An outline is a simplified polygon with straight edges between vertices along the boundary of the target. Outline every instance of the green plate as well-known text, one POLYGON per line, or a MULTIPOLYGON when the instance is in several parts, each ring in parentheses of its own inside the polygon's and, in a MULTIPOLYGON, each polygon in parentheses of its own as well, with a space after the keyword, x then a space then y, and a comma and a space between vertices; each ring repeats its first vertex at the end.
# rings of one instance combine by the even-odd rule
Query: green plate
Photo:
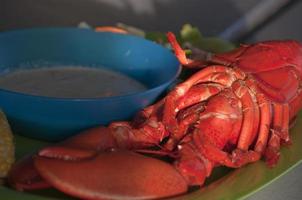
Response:
MULTIPOLYGON (((236 199, 243 199, 262 188, 266 186, 302 162, 302 113, 299 114, 295 127, 290 130, 293 143, 290 147, 283 147, 281 151, 281 157, 277 166, 272 169, 268 168, 263 161, 260 161, 235 170, 231 170, 224 168, 218 168, 213 175, 208 181, 206 186, 201 189, 196 190, 186 195, 172 198, 170 199, 179 200, 201 200, 236 199)), ((1 199, 9 199, 14 200, 18 199, 27 200, 67 199, 72 199, 53 189, 40 191, 34 193, 22 192, 18 192, 12 189, 5 187, 0 187, 0 193, 1 199)), ((16 136, 16 156, 18 158, 27 153, 32 152, 47 144, 42 142, 25 138, 20 136, 16 136)))

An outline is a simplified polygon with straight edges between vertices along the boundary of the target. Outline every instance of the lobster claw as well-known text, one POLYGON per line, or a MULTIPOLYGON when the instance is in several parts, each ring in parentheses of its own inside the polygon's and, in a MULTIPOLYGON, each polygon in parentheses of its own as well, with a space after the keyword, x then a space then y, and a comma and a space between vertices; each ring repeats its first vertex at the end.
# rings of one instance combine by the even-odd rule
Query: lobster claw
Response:
POLYGON ((20 191, 26 190, 30 190, 43 189, 51 187, 47 182, 43 180, 41 176, 38 173, 34 166, 34 164, 32 155, 29 155, 16 162, 11 169, 9 173, 8 179, 8 183, 13 187, 20 191))
POLYGON ((39 173, 46 181, 59 190, 70 195, 86 199, 147 199, 162 198, 181 194, 186 192, 188 187, 185 180, 172 165, 159 160, 128 151, 112 151, 100 153, 90 158, 79 160, 68 160, 52 158, 41 156, 35 156, 34 161, 35 167, 39 173))
MULTIPOLYGON (((85 158, 94 156, 98 150, 99 151, 114 147, 115 145, 114 140, 112 137, 109 129, 101 126, 89 129, 54 146, 50 146, 40 150, 39 154, 44 156, 56 158, 69 158, 75 160, 85 159, 85 158)), ((8 178, 8 182, 11 186, 20 191, 27 190, 31 190, 42 189, 46 188, 51 187, 38 173, 34 166, 33 159, 34 155, 28 155, 15 163, 9 173, 8 178)))

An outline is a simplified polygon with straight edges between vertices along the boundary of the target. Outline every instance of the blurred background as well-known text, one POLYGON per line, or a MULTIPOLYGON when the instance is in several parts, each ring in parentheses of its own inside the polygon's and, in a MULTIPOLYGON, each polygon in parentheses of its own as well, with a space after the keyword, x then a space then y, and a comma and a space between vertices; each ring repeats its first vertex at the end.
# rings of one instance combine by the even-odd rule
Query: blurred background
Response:
MULTIPOLYGON (((45 27, 54 26, 59 27, 66 26, 73 27, 77 26, 80 22, 84 21, 93 26, 110 25, 114 25, 119 22, 138 27, 147 31, 171 31, 178 32, 184 23, 188 23, 198 27, 205 36, 221 36, 227 39, 231 39, 237 42, 252 42, 271 39, 294 39, 302 41, 302 1, 295 0, 202 0, 120 0, 0 0, 0 31, 37 27, 45 27), (243 33, 242 35, 242 30, 248 30, 249 34, 243 33), (249 28, 252 28, 251 33, 249 28)), ((264 199, 286 199, 295 200, 301 199, 302 193, 301 189, 302 181, 302 166, 300 165, 292 171, 264 189, 248 198, 249 200, 264 199)))
MULTIPOLYGON (((209 36, 219 35, 239 19, 241 19, 248 13, 252 14, 252 20, 260 21, 260 25, 252 33, 239 38, 235 38, 235 40, 246 41, 254 41, 270 39, 284 39, 288 38, 302 40, 302 28, 301 24, 302 14, 302 1, 296 0, 188 0, 87 0, 45 0, 41 1, 37 0, 0 0, 0 30, 5 30, 34 27, 63 26, 76 26, 79 22, 84 21, 93 26, 102 25, 113 25, 120 22, 138 27, 148 31, 172 31, 177 32, 185 22, 198 27, 204 35, 209 36), (274 14, 266 20, 267 15, 274 14)), ((240 25, 241 27, 250 26, 254 22, 249 19, 242 19, 240 25)))

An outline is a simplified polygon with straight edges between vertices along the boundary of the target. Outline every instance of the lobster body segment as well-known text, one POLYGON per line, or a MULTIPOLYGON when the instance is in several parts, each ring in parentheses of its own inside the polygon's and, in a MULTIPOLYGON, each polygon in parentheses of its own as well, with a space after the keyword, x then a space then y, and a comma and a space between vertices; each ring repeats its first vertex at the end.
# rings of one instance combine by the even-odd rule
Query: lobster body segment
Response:
POLYGON ((161 198, 184 193, 189 186, 197 185, 201 186, 207 177, 211 175, 213 168, 220 165, 235 168, 257 161, 263 157, 271 168, 278 163, 280 144, 290 144, 289 125, 302 107, 301 79, 302 75, 302 45, 295 41, 271 41, 242 46, 233 51, 221 54, 209 55, 204 60, 196 60, 188 58, 177 42, 173 34, 168 32, 167 37, 180 63, 185 67, 202 69, 170 91, 163 99, 139 112, 132 122, 113 122, 107 127, 99 127, 88 130, 55 146, 46 147, 28 161, 24 170, 31 170, 31 177, 26 181, 24 175, 18 176, 20 165, 14 167, 11 173, 11 184, 20 189, 37 188, 42 185, 50 185, 64 192, 77 197, 89 199, 120 199, 124 198, 139 199, 161 198), (140 181, 145 184, 146 190, 138 186, 140 181), (67 165, 71 167, 73 174, 68 174, 67 165), (155 159, 159 157, 163 160, 167 159, 168 164, 155 159), (137 153, 151 156, 156 158, 147 158, 137 153), (93 170, 96 176, 89 176, 93 170), (36 171, 33 176, 32 166, 36 171), (34 179, 39 181, 36 186, 34 179), (41 184, 43 180, 48 184, 41 184))
POLYGON ((302 70, 301 66, 302 60, 302 51, 301 44, 296 41, 289 40, 287 41, 270 41, 249 45, 243 45, 239 48, 231 52, 214 55, 210 60, 215 63, 219 63, 227 66, 238 67, 246 73, 252 74, 255 79, 259 82, 259 86, 265 93, 276 101, 284 103, 288 103, 289 101, 297 96, 297 92, 299 88, 299 80, 302 75, 302 70))
POLYGON ((299 42, 291 40, 285 40, 283 41, 267 41, 249 45, 242 45, 238 48, 232 51, 224 53, 217 54, 213 56, 212 60, 215 62, 220 63, 226 66, 238 67, 247 73, 251 73, 253 74, 266 71, 273 71, 277 69, 281 69, 285 67, 294 67, 301 76, 302 74, 302 70, 300 66, 302 61, 301 55, 302 53, 301 45, 299 42))

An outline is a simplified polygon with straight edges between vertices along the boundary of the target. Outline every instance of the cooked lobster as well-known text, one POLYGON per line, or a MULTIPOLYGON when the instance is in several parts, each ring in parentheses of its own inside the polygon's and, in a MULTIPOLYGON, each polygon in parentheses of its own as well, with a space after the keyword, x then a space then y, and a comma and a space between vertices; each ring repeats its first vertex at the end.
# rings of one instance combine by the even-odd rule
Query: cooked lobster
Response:
POLYGON ((262 42, 250 45, 243 45, 231 52, 219 54, 209 54, 201 60, 196 60, 188 58, 177 42, 173 34, 168 32, 167 37, 178 59, 184 67, 201 68, 199 71, 170 91, 162 100, 140 111, 132 122, 113 122, 107 127, 99 127, 93 128, 56 145, 47 147, 39 151, 36 155, 27 157, 17 162, 11 171, 9 178, 11 185, 20 190, 44 188, 52 186, 59 190, 76 197, 87 199, 152 199, 184 194, 190 186, 202 186, 206 178, 210 176, 213 168, 221 165, 233 168, 237 168, 264 158, 268 166, 272 167, 278 163, 280 144, 290 144, 289 125, 293 123, 296 115, 302 105, 301 81, 302 75, 302 45, 296 41, 272 41, 262 42), (170 159, 164 161, 162 157, 170 159))

